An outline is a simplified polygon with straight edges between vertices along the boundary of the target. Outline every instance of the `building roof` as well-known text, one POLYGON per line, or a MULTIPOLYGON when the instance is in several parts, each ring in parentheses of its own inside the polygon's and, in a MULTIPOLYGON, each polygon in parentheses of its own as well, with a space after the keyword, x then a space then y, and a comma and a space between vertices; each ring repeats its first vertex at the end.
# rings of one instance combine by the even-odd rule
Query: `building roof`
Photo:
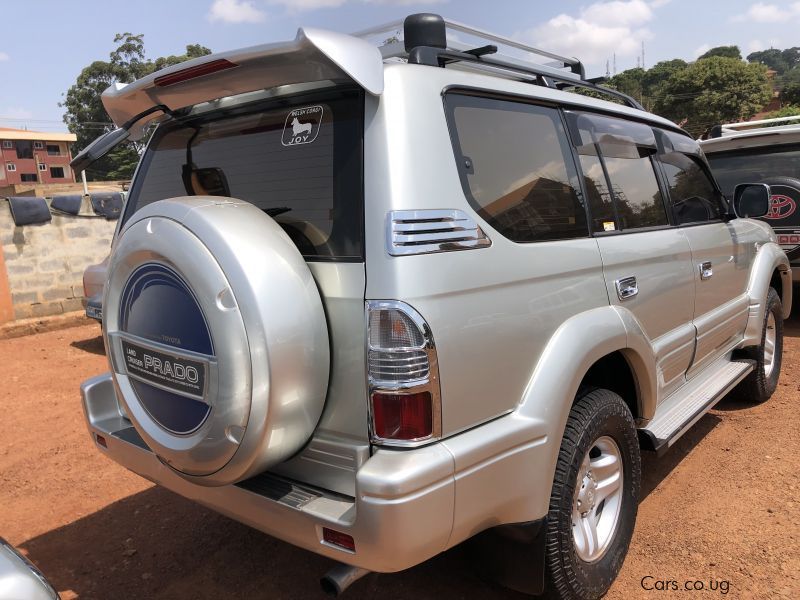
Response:
POLYGON ((58 141, 75 142, 77 138, 76 134, 61 132, 42 132, 29 130, 25 130, 12 128, 0 127, 0 140, 25 140, 48 141, 58 141))

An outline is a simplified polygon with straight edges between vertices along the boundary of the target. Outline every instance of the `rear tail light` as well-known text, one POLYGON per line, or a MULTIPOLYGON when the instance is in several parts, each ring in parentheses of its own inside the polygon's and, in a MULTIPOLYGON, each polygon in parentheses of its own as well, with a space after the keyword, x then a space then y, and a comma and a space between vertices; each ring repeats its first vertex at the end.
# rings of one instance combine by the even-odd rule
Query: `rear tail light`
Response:
POLYGON ((432 408, 432 400, 430 392, 425 391, 411 394, 397 394, 376 392, 372 394, 373 423, 375 436, 386 440, 404 440, 425 438, 431 435, 433 429, 432 408))
POLYGON ((370 430, 373 443, 400 446, 416 446, 439 438, 441 434, 441 407, 437 355, 430 328, 421 316, 410 306, 398 301, 369 301, 367 305, 368 323, 368 370, 370 405, 370 430))

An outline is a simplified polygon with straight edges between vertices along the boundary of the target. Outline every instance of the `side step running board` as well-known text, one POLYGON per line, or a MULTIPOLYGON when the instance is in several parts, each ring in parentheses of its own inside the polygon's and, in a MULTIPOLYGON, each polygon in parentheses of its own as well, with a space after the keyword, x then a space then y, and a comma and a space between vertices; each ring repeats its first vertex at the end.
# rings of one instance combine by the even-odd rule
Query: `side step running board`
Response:
POLYGON ((658 407, 654 418, 643 428, 639 430, 640 440, 644 448, 656 451, 660 456, 670 447, 695 423, 754 369, 753 361, 731 361, 725 358, 708 365, 704 370, 682 388, 663 401, 658 407))

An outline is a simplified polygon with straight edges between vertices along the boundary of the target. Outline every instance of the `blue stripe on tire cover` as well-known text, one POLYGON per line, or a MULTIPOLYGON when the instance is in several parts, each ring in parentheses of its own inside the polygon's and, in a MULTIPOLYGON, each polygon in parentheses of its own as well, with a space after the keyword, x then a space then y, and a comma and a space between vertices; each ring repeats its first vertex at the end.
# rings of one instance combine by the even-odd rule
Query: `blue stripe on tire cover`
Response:
MULTIPOLYGON (((122 331, 150 340, 178 348, 213 356, 213 344, 204 315, 192 292, 179 275, 169 268, 159 264, 145 264, 137 269, 128 280, 123 291, 119 317, 122 331)), ((211 410, 207 404, 152 386, 142 381, 132 380, 132 384, 137 397, 149 414, 166 429, 178 433, 188 433, 196 429, 204 422, 211 410)))

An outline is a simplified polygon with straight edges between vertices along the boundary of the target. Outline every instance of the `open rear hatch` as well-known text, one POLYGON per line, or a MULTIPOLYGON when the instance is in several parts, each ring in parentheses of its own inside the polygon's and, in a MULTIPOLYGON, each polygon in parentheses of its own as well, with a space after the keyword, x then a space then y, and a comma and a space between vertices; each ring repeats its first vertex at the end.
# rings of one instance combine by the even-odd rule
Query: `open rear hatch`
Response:
POLYGON ((160 117, 198 104, 236 95, 290 84, 322 82, 354 82, 372 95, 380 95, 383 90, 383 66, 380 51, 368 42, 345 34, 310 28, 300 28, 292 41, 267 44, 200 57, 156 72, 130 84, 114 83, 102 94, 103 105, 118 129, 104 134, 74 158, 71 164, 76 171, 82 171, 126 139, 139 139, 149 123, 160 117))

